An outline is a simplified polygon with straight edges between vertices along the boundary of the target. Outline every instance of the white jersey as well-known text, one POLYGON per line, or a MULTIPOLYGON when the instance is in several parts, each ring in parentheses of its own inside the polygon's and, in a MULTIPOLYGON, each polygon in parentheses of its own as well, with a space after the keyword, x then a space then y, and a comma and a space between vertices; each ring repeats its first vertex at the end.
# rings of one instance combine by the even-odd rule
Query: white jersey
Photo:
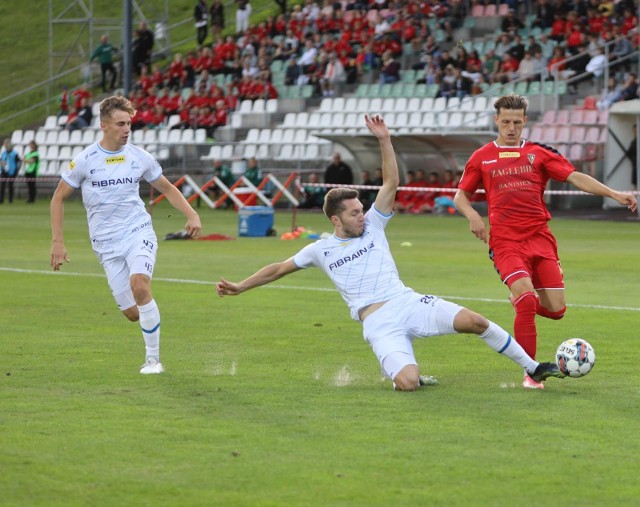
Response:
POLYGON ((146 151, 133 145, 127 144, 121 150, 114 152, 104 150, 98 142, 88 147, 75 157, 61 176, 64 181, 73 187, 82 189, 83 203, 86 209, 90 236, 93 243, 119 242, 129 235, 151 226, 151 219, 139 194, 139 182, 142 178, 149 182, 153 182, 162 176, 162 169, 156 160, 146 151))
POLYGON ((306 246, 292 258, 296 266, 303 269, 313 266, 321 268, 331 279, 350 309, 351 318, 360 322, 358 314, 360 309, 374 303, 387 301, 410 291, 401 281, 385 235, 384 230, 392 215, 384 215, 375 209, 375 205, 365 214, 364 234, 358 238, 340 239, 334 235, 329 238, 317 241, 306 246))

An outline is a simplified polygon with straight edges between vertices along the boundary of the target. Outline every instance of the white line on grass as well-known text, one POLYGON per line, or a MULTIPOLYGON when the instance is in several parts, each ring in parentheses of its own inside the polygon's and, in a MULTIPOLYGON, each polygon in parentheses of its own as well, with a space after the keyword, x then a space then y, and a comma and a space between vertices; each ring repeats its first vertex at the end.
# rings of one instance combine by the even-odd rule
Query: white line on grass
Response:
MULTIPOLYGON (((0 271, 30 274, 38 274, 60 276, 91 277, 100 278, 105 278, 105 274, 93 273, 85 273, 61 271, 57 272, 46 270, 38 270, 0 267, 0 271)), ((568 307, 581 308, 586 308, 610 310, 640 312, 640 308, 636 307, 615 306, 582 304, 567 304, 568 307)), ((327 288, 303 286, 268 285, 261 288, 326 292, 337 292, 332 288, 327 288)), ((505 303, 512 304, 506 299, 476 298, 473 297, 438 295, 439 297, 449 300, 474 301, 493 303, 505 303)), ((153 277, 155 281, 174 283, 206 285, 213 285, 213 281, 194 280, 184 279, 153 277)))

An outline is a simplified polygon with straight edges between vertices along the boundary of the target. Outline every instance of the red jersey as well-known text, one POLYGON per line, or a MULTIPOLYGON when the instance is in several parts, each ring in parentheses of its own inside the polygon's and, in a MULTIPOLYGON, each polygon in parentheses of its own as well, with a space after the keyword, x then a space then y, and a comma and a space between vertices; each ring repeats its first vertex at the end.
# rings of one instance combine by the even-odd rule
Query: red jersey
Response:
POLYGON ((575 169, 571 163, 551 147, 523 140, 519 147, 499 146, 494 141, 475 151, 466 164, 463 175, 458 186, 465 192, 472 193, 481 185, 485 187, 488 206, 491 242, 498 240, 522 241, 537 231, 546 228, 546 224, 551 218, 544 201, 544 191, 549 180, 565 181, 575 169))

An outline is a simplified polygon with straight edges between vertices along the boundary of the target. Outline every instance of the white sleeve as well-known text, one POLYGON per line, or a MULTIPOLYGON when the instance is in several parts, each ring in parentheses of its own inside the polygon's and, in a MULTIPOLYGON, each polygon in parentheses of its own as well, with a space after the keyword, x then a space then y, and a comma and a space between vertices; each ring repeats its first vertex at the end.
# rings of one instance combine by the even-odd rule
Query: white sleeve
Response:
POLYGON ((317 254, 318 250, 316 247, 319 241, 315 242, 307 245, 295 255, 294 254, 293 260, 297 267, 301 269, 304 269, 315 266, 318 267, 320 266, 317 254))
POLYGON ((156 159, 150 154, 144 150, 140 150, 142 153, 141 158, 144 164, 144 170, 142 175, 145 180, 150 183, 159 179, 162 175, 162 169, 160 165, 156 159))
POLYGON ((82 183, 85 178, 85 165, 82 160, 78 156, 70 162, 68 166, 61 174, 61 178, 67 183, 71 186, 75 188, 80 188, 82 183))

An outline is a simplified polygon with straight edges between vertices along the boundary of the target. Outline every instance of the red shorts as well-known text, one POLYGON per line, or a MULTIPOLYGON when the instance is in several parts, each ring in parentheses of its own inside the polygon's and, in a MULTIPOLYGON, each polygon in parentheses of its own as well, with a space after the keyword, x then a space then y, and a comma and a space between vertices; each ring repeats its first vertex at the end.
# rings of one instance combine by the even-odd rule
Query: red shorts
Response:
POLYGON ((518 242, 502 240, 497 241, 493 244, 489 253, 495 268, 504 284, 510 287, 516 280, 527 277, 531 278, 535 290, 544 289, 564 289, 563 275, 557 252, 557 243, 551 232, 547 229, 537 233, 523 241, 518 242))

